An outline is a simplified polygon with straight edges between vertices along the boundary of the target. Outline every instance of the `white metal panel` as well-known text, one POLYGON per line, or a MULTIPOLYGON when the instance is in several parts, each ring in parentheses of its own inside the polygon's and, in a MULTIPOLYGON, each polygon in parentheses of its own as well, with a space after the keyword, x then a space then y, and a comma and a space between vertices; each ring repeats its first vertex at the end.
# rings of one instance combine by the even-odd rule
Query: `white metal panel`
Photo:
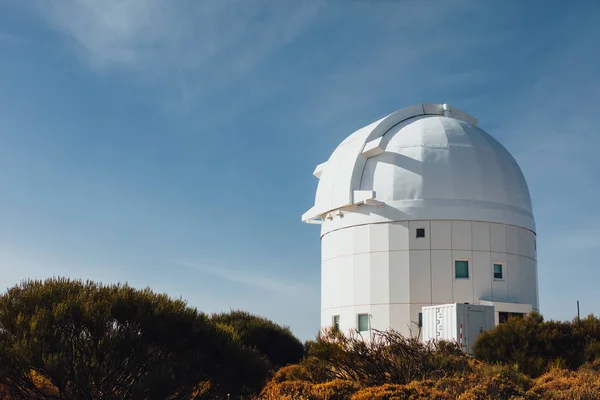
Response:
POLYGON ((431 249, 442 250, 448 250, 452 248, 451 233, 451 221, 431 221, 430 224, 431 233, 430 231, 431 241, 431 249))
POLYGON ((340 286, 340 299, 339 306, 350 306, 354 305, 354 268, 354 261, 355 255, 350 256, 346 256, 338 258, 338 262, 340 286))
POLYGON ((403 304, 390 304, 389 308, 390 310, 390 324, 391 328, 404 335, 408 336, 410 332, 409 330, 410 320, 410 305, 407 303, 403 304))
POLYGON ((452 248, 456 250, 471 250, 472 245, 471 234, 471 222, 465 221, 452 221, 452 248))
POLYGON ((410 221, 409 226, 410 230, 409 237, 409 248, 412 250, 424 250, 430 248, 430 226, 429 221, 410 221), (417 229, 425 229, 425 238, 417 238, 416 233, 417 229))
POLYGON ((473 270, 472 251, 454 250, 453 253, 452 269, 453 275, 453 283, 454 301, 458 303, 467 303, 474 304, 473 281, 473 270), (460 279, 455 278, 455 260, 467 260, 469 263, 469 279, 460 279))
POLYGON ((504 224, 492 223, 490 224, 491 244, 491 251, 493 252, 506 253, 506 229, 504 224))
POLYGON ((390 264, 389 268, 390 272, 389 279, 389 290, 391 303, 410 303, 409 268, 409 251, 395 251, 390 253, 390 264))
POLYGON ((403 250, 409 250, 409 223, 406 221, 402 222, 394 222, 389 224, 390 246, 390 251, 403 250))
POLYGON ((371 253, 366 253, 364 254, 358 254, 354 256, 354 295, 353 304, 357 305, 364 304, 371 304, 370 293, 370 267, 371 253))
POLYGON ((354 253, 357 254, 367 253, 371 251, 370 229, 371 229, 370 225, 363 225, 361 226, 357 226, 352 228, 353 232, 354 246, 353 244, 354 253))
POLYGON ((321 276, 321 305, 322 309, 329 308, 338 305, 339 281, 337 278, 338 273, 336 264, 337 260, 333 259, 322 263, 321 276))
POLYGON ((422 342, 437 341, 443 340, 456 342, 458 341, 457 320, 457 313, 456 304, 446 304, 442 305, 428 306, 422 308, 423 317, 422 342))
POLYGON ((379 330, 386 330, 390 328, 390 312, 389 307, 386 303, 385 305, 371 305, 370 310, 371 308, 371 315, 372 315, 371 319, 373 328, 379 330))
POLYGON ((473 251, 473 275, 474 297, 474 303, 477 303, 481 299, 485 299, 489 300, 493 298, 492 289, 492 278, 493 274, 492 272, 491 253, 483 251, 473 251))
POLYGON ((409 250, 409 271, 410 303, 418 303, 431 304, 431 279, 430 250, 409 250))
POLYGON ((514 226, 507 225, 505 229, 506 229, 506 241, 507 253, 514 254, 518 255, 520 250, 519 245, 519 236, 518 227, 514 226))
POLYGON ((532 232, 528 230, 523 228, 519 228, 519 244, 520 246, 519 255, 527 257, 534 259, 536 258, 535 253, 534 246, 535 236, 532 232))
POLYGON ((327 255, 328 259, 337 257, 350 255, 354 253, 354 238, 353 231, 354 227, 331 232, 324 236, 323 239, 322 245, 328 248, 323 252, 327 255))
POLYGON ((340 330, 343 332, 348 333, 352 330, 356 330, 356 316, 355 307, 343 307, 336 310, 332 310, 340 316, 340 330))
POLYGON ((490 242, 490 224, 486 222, 472 222, 472 249, 482 251, 491 251, 490 242))
POLYGON ((322 263, 332 258, 331 251, 334 245, 336 244, 330 244, 330 240, 332 240, 333 235, 329 234, 321 238, 321 259, 322 263))
POLYGON ((432 303, 453 303, 453 279, 452 256, 452 252, 449 250, 431 250, 432 292, 432 303))
POLYGON ((374 224, 370 225, 370 251, 372 252, 389 251, 390 247, 390 241, 389 224, 385 223, 380 224, 374 224))
POLYGON ((390 252, 377 252, 370 254, 370 304, 389 303, 390 301, 390 252))
POLYGON ((531 304, 534 309, 537 309, 537 290, 536 267, 535 261, 527 257, 520 257, 519 260, 521 289, 521 297, 520 302, 522 303, 531 304))
POLYGON ((512 254, 507 254, 507 265, 505 266, 506 272, 506 278, 508 286, 508 302, 521 302, 521 277, 519 261, 519 256, 512 254))

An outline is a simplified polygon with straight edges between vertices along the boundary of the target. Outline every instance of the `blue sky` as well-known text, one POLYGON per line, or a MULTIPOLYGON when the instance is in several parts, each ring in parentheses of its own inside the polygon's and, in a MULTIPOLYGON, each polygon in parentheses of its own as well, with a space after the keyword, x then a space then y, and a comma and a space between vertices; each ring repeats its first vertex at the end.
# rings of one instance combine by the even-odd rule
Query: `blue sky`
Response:
POLYGON ((592 2, 527 1, 261 0, 244 1, 86 0, 37 1, 0 0, 0 288, 9 287, 28 277, 66 276, 111 282, 124 281, 179 297, 207 312, 244 308, 290 326, 304 340, 318 331, 320 248, 318 227, 300 223, 300 215, 312 206, 317 182, 311 174, 316 164, 326 160, 335 146, 351 132, 399 108, 419 102, 447 102, 479 118, 479 125, 500 140, 518 160, 528 181, 537 222, 541 309, 546 318, 572 319, 579 298, 582 313, 600 313, 600 267, 600 178, 598 110, 600 87, 600 3, 592 2))

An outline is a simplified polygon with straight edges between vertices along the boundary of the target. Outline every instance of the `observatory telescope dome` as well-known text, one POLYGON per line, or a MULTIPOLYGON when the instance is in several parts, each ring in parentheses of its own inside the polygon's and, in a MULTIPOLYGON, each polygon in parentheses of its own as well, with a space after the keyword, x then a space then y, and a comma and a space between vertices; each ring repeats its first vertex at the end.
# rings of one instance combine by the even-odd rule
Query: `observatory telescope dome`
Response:
POLYGON ((444 105, 422 104, 403 109, 359 130, 348 137, 336 148, 328 161, 318 166, 314 174, 320 178, 314 205, 302 218, 306 221, 326 218, 333 211, 358 204, 381 202, 383 207, 369 213, 368 219, 357 217, 335 225, 335 229, 356 224, 390 220, 474 220, 496 222, 519 226, 535 232, 529 189, 518 164, 508 151, 494 138, 476 125, 478 120, 463 112, 444 105))

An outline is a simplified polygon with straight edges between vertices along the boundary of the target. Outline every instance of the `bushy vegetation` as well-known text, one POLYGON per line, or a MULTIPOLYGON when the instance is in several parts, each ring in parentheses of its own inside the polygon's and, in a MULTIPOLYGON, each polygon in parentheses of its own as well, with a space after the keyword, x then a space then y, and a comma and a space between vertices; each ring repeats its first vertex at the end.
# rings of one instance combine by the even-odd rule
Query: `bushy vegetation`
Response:
POLYGON ((174 300, 147 290, 136 290, 125 285, 102 285, 65 279, 51 279, 46 281, 27 281, 9 290, 0 297, 0 383, 3 391, 15 399, 134 398, 194 398, 202 394, 215 398, 250 394, 259 390, 268 376, 268 363, 255 350, 238 345, 231 333, 212 323, 208 317, 180 300, 174 300))
MULTIPOLYGON (((467 357, 452 343, 423 344, 393 332, 375 332, 372 341, 366 344, 358 334, 346 337, 335 332, 323 332, 315 341, 308 344, 306 356, 300 363, 280 369, 266 385, 258 398, 266 400, 285 399, 327 400, 334 399, 368 400, 438 399, 481 400, 488 399, 505 400, 578 399, 585 400, 600 399, 600 358, 594 349, 598 324, 598 319, 591 317, 573 322, 570 327, 564 328, 568 323, 545 323, 536 315, 521 321, 529 328, 529 338, 520 341, 525 348, 518 348, 518 343, 514 344, 516 352, 512 358, 510 352, 502 353, 506 358, 484 361, 467 357), (531 376, 525 373, 531 364, 520 364, 515 357, 531 349, 548 349, 554 353, 539 353, 541 358, 545 354, 555 355, 540 365, 535 361, 535 375, 531 376), (562 354, 560 349, 551 349, 536 340, 556 337, 561 330, 548 328, 558 326, 571 332, 578 344, 570 343, 562 354)), ((510 324, 502 325, 485 335, 477 346, 480 352, 488 345, 497 346, 497 335, 508 335, 519 320, 511 320, 510 324)), ((560 337, 567 342, 569 337, 560 337)), ((526 333, 518 331, 521 336, 526 333)))
POLYGON ((585 363, 600 359, 600 320, 592 316, 582 319, 576 319, 572 322, 544 321, 542 316, 538 314, 533 314, 525 318, 511 318, 505 323, 499 325, 494 329, 479 336, 474 346, 474 353, 477 358, 490 363, 515 364, 523 372, 532 377, 536 377, 546 372, 552 366, 562 366, 569 369, 576 369, 585 363))
POLYGON ((178 300, 146 290, 137 290, 125 285, 103 285, 57 278, 44 281, 25 281, 0 296, 0 399, 161 399, 368 400, 436 399, 483 400, 600 399, 600 321, 592 316, 571 322, 545 321, 537 314, 523 319, 513 319, 480 336, 475 345, 476 358, 466 356, 455 344, 444 342, 425 344, 392 331, 375 331, 367 342, 357 333, 348 335, 326 330, 304 345, 287 329, 261 317, 238 311, 208 316, 178 300))
POLYGON ((304 345, 293 335, 288 327, 283 327, 265 318, 254 315, 244 311, 232 311, 228 313, 215 314, 211 318, 217 325, 232 330, 234 336, 242 345, 256 350, 262 355, 276 368, 290 364, 299 362, 302 358, 304 353, 304 345))
POLYGON ((308 344, 306 357, 303 364, 317 382, 327 381, 335 379, 354 381, 364 386, 387 384, 407 384, 414 380, 420 380, 465 370, 469 368, 467 356, 454 344, 443 342, 426 345, 414 338, 408 338, 394 331, 374 331, 371 340, 366 341, 357 333, 347 335, 333 331, 327 331, 318 335, 315 341, 308 344))

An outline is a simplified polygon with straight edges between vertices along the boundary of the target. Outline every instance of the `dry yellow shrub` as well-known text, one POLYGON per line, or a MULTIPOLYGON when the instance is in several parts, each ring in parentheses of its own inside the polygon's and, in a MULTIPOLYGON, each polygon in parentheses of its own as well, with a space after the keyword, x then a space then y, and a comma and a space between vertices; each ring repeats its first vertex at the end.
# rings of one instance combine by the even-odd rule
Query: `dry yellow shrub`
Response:
POLYGON ((354 400, 450 400, 452 397, 434 387, 430 383, 414 381, 407 385, 394 385, 390 384, 366 388, 355 394, 351 399, 354 400))
POLYGON ((347 400, 356 392, 361 389, 357 383, 350 381, 337 379, 325 383, 315 384, 312 388, 311 393, 314 399, 315 400, 347 400))
POLYGON ((537 396, 544 399, 559 400, 569 400, 573 399, 584 400, 596 400, 600 399, 600 372, 594 370, 590 368, 582 368, 577 371, 571 371, 563 369, 554 369, 536 379, 534 386, 528 391, 528 395, 537 396))
POLYGON ((300 381, 290 381, 277 383, 270 381, 264 388, 258 398, 262 400, 314 400, 311 396, 312 384, 308 382, 300 381))

